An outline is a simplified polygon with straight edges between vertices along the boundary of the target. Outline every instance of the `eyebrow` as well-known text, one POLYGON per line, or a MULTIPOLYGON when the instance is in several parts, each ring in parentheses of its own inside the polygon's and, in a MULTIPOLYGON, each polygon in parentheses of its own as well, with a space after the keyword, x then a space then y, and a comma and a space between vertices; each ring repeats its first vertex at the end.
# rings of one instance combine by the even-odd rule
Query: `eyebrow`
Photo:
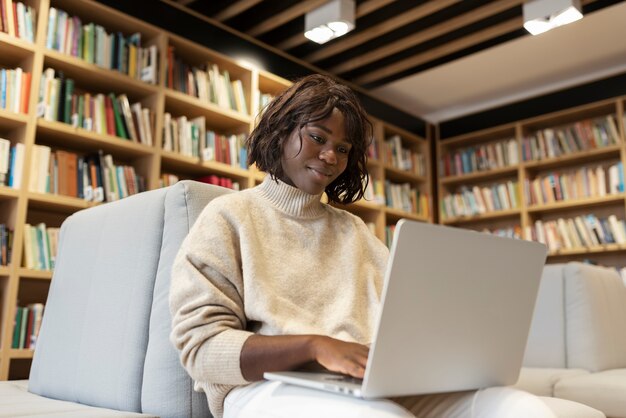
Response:
POLYGON ((310 126, 313 127, 315 127, 323 130, 327 133, 330 134, 334 133, 330 129, 323 125, 318 124, 314 123, 310 123, 310 126))
MULTIPOLYGON (((315 123, 310 123, 309 125, 312 127, 314 127, 322 130, 329 134, 333 134, 333 131, 328 128, 325 126, 315 123)), ((339 141, 342 143, 342 144, 352 146, 352 143, 346 140, 339 141)))

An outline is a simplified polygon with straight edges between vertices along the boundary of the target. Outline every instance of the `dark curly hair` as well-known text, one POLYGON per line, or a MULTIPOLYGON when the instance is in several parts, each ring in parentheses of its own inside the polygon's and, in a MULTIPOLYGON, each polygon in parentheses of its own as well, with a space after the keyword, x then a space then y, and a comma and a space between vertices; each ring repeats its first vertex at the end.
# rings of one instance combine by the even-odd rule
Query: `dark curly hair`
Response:
POLYGON ((353 203, 362 197, 368 181, 367 160, 367 150, 372 138, 372 125, 355 94, 350 88, 335 81, 327 76, 316 74, 300 79, 268 104, 256 126, 248 138, 247 142, 249 166, 256 163, 258 169, 271 175, 273 179, 280 178, 284 175, 281 163, 281 158, 284 144, 294 130, 299 130, 309 123, 328 118, 335 107, 343 115, 347 141, 352 145, 348 157, 347 167, 335 180, 326 187, 325 191, 330 201, 342 204, 353 203))

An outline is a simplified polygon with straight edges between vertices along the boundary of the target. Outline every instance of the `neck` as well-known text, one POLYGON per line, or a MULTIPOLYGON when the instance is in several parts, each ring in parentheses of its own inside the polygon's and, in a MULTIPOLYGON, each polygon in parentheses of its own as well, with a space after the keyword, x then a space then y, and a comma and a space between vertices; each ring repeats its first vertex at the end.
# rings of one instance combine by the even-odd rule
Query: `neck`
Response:
POLYGON ((262 195, 270 201, 276 207, 289 215, 301 217, 316 217, 324 213, 324 205, 320 201, 322 194, 312 195, 305 192, 278 179, 272 179, 270 175, 267 175, 262 184, 258 187, 262 195))

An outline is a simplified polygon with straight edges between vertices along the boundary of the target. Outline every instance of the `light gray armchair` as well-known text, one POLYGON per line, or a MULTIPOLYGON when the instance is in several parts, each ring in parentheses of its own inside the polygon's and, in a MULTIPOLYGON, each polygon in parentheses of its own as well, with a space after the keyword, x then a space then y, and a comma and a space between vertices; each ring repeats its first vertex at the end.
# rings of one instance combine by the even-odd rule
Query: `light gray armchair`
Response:
POLYGON ((69 217, 62 226, 57 263, 52 281, 43 322, 28 382, 4 382, 0 387, 0 415, 14 416, 30 414, 66 416, 106 416, 210 417, 204 394, 193 391, 193 383, 180 364, 177 352, 169 342, 170 320, 168 297, 172 262, 184 238, 200 212, 212 198, 230 190, 191 181, 183 181, 173 186, 148 192, 79 212, 69 217))

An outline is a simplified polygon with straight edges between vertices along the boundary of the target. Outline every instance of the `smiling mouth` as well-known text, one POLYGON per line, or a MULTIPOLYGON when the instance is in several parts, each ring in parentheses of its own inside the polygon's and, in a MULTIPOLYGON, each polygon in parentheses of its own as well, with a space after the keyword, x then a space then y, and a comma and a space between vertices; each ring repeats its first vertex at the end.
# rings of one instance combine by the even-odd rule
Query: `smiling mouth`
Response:
POLYGON ((332 174, 330 173, 325 172, 312 167, 307 167, 311 170, 319 174, 320 175, 327 177, 332 177, 332 174))

